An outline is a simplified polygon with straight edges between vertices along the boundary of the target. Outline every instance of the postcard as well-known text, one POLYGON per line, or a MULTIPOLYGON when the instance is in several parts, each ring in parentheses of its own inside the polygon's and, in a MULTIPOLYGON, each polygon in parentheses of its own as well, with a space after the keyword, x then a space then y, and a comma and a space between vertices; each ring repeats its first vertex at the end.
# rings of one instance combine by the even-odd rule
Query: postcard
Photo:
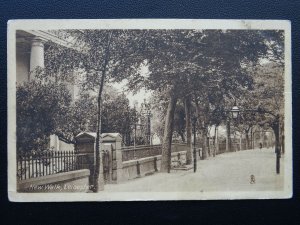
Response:
POLYGON ((72 20, 12 20, 8 22, 7 40, 8 79, 8 196, 10 201, 25 202, 76 201, 134 201, 159 200, 274 199, 291 198, 293 194, 292 163, 292 135, 291 26, 290 21, 278 20, 210 20, 188 19, 120 19, 72 20))

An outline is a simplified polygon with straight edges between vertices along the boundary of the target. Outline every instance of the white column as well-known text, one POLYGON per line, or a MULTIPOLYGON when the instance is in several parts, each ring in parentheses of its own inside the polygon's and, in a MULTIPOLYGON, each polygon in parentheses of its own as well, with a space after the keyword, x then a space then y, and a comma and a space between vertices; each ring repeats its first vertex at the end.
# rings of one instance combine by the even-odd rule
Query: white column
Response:
POLYGON ((38 37, 36 37, 32 39, 31 47, 30 64, 30 71, 32 71, 38 67, 38 66, 43 68, 44 66, 44 46, 43 41, 38 37))

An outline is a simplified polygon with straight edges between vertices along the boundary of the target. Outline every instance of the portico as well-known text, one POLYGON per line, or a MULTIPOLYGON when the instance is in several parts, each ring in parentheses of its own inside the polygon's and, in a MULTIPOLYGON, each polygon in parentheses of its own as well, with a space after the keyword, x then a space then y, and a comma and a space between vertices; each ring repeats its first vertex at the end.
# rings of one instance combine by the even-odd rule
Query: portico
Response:
MULTIPOLYGON (((45 60, 44 53, 48 46, 46 44, 47 41, 51 41, 62 45, 67 46, 67 42, 64 40, 59 38, 57 35, 47 31, 43 31, 19 30, 16 33, 16 79, 17 85, 30 81, 35 79, 33 71, 38 68, 45 68, 45 60)), ((74 146, 59 140, 56 135, 50 135, 49 147, 58 150, 73 150, 74 146)), ((68 87, 73 99, 75 95, 74 90, 74 85, 69 84, 68 87)))
POLYGON ((44 44, 41 38, 39 37, 34 37, 31 41, 31 45, 30 62, 30 72, 35 70, 38 67, 44 68, 44 44))

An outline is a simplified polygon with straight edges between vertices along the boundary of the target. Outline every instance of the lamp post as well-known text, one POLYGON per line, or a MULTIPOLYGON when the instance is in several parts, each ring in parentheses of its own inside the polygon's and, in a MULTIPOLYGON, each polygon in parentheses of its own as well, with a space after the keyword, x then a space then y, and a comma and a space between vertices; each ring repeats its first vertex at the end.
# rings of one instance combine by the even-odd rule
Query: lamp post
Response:
POLYGON ((280 174, 280 159, 281 155, 279 143, 279 115, 277 114, 275 118, 274 128, 275 134, 275 144, 276 160, 276 173, 279 174, 280 174))
POLYGON ((147 142, 146 144, 152 145, 151 130, 151 117, 152 115, 151 110, 151 106, 149 102, 148 104, 144 98, 144 103, 141 104, 144 106, 144 112, 143 114, 145 115, 146 123, 145 122, 146 128, 146 136, 147 142))
POLYGON ((148 127, 147 125, 148 137, 148 142, 151 146, 152 145, 151 132, 151 111, 149 111, 151 110, 147 111, 146 116, 147 114, 147 121, 148 119, 147 123, 148 127))
POLYGON ((193 129, 194 136, 193 140, 194 138, 193 143, 193 150, 194 166, 194 172, 196 172, 197 168, 197 161, 196 146, 196 127, 197 117, 195 115, 192 117, 193 129))
POLYGON ((226 147, 226 151, 232 151, 232 147, 231 134, 230 127, 231 129, 231 118, 236 119, 238 118, 240 110, 239 109, 236 103, 236 99, 234 105, 230 110, 224 110, 224 113, 225 111, 227 117, 226 122, 226 126, 227 134, 226 139, 227 137, 226 147), (228 115, 229 113, 229 117, 228 115))
POLYGON ((230 111, 232 115, 233 118, 237 118, 241 112, 254 112, 262 114, 267 114, 273 117, 274 118, 274 122, 272 127, 275 135, 275 144, 276 162, 276 173, 279 174, 280 174, 280 161, 281 155, 279 143, 279 114, 275 114, 269 111, 259 108, 256 110, 250 109, 240 110, 236 104, 236 101, 235 104, 230 111))

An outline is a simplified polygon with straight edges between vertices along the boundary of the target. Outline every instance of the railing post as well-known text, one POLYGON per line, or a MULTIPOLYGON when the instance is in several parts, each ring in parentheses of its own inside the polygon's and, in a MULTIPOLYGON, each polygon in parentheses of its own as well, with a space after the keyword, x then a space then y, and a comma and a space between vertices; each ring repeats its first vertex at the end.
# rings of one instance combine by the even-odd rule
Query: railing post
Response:
POLYGON ((157 162, 157 157, 154 157, 154 169, 156 173, 158 171, 157 162))
POLYGON ((42 176, 41 163, 42 153, 40 152, 38 157, 39 165, 39 176, 42 176))
POLYGON ((21 170, 20 171, 22 172, 20 172, 20 176, 19 179, 22 180, 23 173, 22 162, 22 156, 21 153, 18 157, 19 161, 18 163, 17 161, 17 171, 21 170), (20 167, 19 169, 19 164, 20 162, 20 167))
POLYGON ((40 177, 55 174, 61 172, 66 172, 73 171, 77 169, 83 169, 77 165, 78 159, 73 151, 64 151, 60 152, 56 151, 42 151, 44 152, 24 153, 18 153, 17 157, 16 168, 17 169, 16 173, 18 180, 23 180, 40 177))
POLYGON ((27 176, 27 155, 25 152, 24 157, 25 166, 24 164, 25 171, 25 176, 24 176, 26 180, 27 176))
POLYGON ((31 154, 30 158, 31 164, 31 168, 32 172, 31 177, 34 177, 34 164, 33 157, 31 154))
POLYGON ((140 169, 140 164, 138 160, 136 166, 137 164, 137 177, 140 177, 141 176, 140 169))
POLYGON ((63 171, 63 161, 62 157, 63 155, 61 151, 60 154, 60 171, 63 171))

